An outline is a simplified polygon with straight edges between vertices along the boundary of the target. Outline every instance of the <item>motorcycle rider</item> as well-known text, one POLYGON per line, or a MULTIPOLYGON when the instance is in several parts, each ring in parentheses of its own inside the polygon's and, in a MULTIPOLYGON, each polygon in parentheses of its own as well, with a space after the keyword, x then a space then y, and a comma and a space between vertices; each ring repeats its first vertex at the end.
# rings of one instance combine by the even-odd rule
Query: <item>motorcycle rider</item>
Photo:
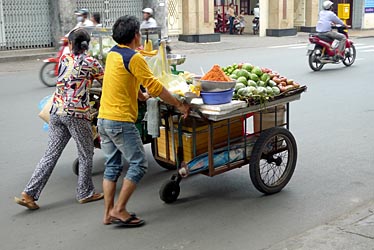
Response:
POLYGON ((89 13, 88 9, 83 8, 79 10, 79 11, 75 13, 77 16, 77 22, 78 22, 76 26, 73 30, 74 30, 79 27, 93 27, 94 25, 92 21, 88 18, 89 13))
POLYGON ((140 26, 140 29, 153 28, 157 27, 157 23, 155 19, 153 17, 153 10, 150 8, 146 8, 142 10, 143 14, 143 20, 140 26))
POLYGON ((334 24, 339 24, 346 27, 345 23, 338 17, 336 15, 333 11, 333 2, 332 2, 328 0, 323 2, 323 10, 320 11, 319 15, 319 19, 317 23, 316 30, 319 33, 321 33, 326 36, 339 41, 338 51, 339 51, 338 55, 335 56, 335 60, 342 59, 344 59, 344 55, 346 40, 346 36, 337 32, 333 31, 331 25, 334 24))

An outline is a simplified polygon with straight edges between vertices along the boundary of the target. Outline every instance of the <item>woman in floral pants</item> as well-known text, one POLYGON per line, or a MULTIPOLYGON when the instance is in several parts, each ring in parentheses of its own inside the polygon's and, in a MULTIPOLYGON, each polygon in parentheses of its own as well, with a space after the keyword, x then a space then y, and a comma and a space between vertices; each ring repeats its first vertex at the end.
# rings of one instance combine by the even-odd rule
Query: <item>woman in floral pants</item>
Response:
POLYGON ((96 59, 88 56, 85 52, 88 48, 90 37, 88 33, 83 29, 78 29, 71 32, 68 37, 71 53, 63 56, 60 61, 58 78, 52 106, 50 113, 49 132, 49 140, 47 150, 37 166, 32 176, 21 195, 21 198, 15 197, 15 202, 32 210, 40 208, 34 201, 37 201, 51 174, 58 160, 71 137, 75 140, 77 146, 79 163, 79 171, 78 184, 76 198, 80 203, 84 203, 104 198, 102 193, 95 193, 92 178, 92 166, 94 145, 90 118, 89 91, 93 79, 97 79, 101 82, 103 75, 103 69, 96 59))

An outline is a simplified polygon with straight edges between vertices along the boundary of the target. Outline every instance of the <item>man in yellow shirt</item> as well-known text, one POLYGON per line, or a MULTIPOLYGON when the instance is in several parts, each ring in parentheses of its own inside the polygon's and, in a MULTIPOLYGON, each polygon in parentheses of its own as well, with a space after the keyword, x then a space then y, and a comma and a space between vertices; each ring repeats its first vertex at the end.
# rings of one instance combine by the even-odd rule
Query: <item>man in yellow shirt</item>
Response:
POLYGON ((147 171, 148 165, 140 135, 135 125, 138 114, 137 98, 147 98, 140 92, 140 84, 144 86, 152 96, 158 96, 166 102, 176 107, 186 118, 189 112, 189 107, 181 103, 175 98, 162 86, 161 82, 154 77, 142 55, 136 52, 135 48, 140 46, 141 37, 139 20, 133 16, 122 16, 115 23, 113 27, 113 39, 119 44, 112 48, 107 57, 99 114, 98 126, 101 139, 101 146, 106 158, 103 184, 105 207, 103 224, 118 224, 125 227, 135 227, 143 225, 144 221, 126 210, 126 205, 137 185, 147 171), (114 199, 117 181, 123 170, 122 155, 129 164, 129 168, 124 179, 117 202, 114 205, 114 199))

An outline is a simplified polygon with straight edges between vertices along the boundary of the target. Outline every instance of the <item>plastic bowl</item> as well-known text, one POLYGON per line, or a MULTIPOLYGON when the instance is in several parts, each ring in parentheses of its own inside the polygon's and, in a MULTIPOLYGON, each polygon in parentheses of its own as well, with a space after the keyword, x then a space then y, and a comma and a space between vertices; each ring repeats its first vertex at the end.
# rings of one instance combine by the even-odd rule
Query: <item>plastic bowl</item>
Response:
POLYGON ((234 91, 234 89, 230 89, 228 90, 216 92, 211 92, 201 91, 200 94, 203 100, 204 104, 213 105, 221 104, 230 103, 232 99, 234 91))
POLYGON ((230 82, 214 81, 213 81, 201 80, 201 79, 197 81, 199 81, 201 85, 201 89, 202 91, 211 92, 218 92, 231 89, 235 87, 236 83, 236 81, 234 80, 230 82))

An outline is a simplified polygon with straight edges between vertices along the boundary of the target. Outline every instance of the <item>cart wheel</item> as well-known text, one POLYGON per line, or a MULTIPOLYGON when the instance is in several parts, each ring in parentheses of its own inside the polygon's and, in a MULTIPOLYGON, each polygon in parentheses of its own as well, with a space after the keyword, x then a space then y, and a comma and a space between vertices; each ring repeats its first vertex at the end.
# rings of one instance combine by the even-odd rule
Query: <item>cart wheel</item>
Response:
POLYGON ((172 203, 176 201, 180 193, 180 188, 179 183, 175 180, 168 180, 162 185, 159 192, 160 198, 160 199, 166 203, 172 203))
POLYGON ((254 146, 250 160, 249 169, 252 182, 259 191, 265 194, 273 194, 281 191, 287 184, 291 178, 296 167, 297 155, 297 147, 296 142, 292 134, 287 129, 279 127, 266 130, 261 133, 254 146))
POLYGON ((164 162, 156 159, 155 147, 157 146, 155 142, 155 140, 152 140, 151 144, 151 148, 152 154, 155 160, 161 167, 166 169, 169 170, 175 170, 177 169, 176 165, 164 162))
POLYGON ((79 162, 78 158, 76 158, 73 163, 72 166, 72 170, 74 174, 78 176, 79 174, 79 162))

